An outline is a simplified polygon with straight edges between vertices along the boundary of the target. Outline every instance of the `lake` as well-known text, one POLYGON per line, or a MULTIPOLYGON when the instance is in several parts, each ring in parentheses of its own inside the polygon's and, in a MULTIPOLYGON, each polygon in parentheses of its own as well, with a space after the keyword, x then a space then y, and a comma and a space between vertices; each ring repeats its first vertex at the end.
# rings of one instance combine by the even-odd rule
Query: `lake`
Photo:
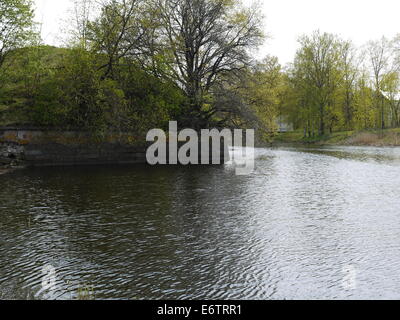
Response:
POLYGON ((181 167, 175 166, 152 167, 144 165, 42 168, 20 170, 0 177, 0 298, 17 299, 76 299, 86 287, 96 299, 400 299, 400 148, 332 147, 328 148, 308 148, 256 149, 256 169, 251 175, 236 177, 234 165, 181 167), (51 290, 43 290, 43 277, 49 269, 55 271, 51 290))

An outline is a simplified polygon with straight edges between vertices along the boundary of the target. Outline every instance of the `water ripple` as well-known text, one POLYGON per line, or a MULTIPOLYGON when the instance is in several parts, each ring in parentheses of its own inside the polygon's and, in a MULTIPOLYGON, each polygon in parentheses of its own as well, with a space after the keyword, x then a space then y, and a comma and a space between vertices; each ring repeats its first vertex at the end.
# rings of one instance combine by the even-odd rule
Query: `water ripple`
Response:
POLYGON ((0 298, 23 299, 76 299, 81 291, 89 288, 97 299, 366 299, 374 298, 395 299, 400 297, 400 180, 400 149, 392 148, 296 149, 256 149, 256 171, 248 176, 236 176, 232 167, 160 167, 134 166, 71 168, 46 168, 18 171, 0 178, 5 188, 0 188, 0 298), (42 291, 43 269, 47 265, 55 266, 56 274, 56 290, 50 294, 42 291), (346 270, 352 270, 353 286, 346 286, 346 270))

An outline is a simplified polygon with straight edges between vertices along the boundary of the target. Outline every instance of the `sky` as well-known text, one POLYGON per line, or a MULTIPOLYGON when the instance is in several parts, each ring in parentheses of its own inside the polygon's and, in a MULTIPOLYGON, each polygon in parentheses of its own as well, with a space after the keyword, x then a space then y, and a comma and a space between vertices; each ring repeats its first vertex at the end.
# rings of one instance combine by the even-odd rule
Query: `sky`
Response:
MULTIPOLYGON (((353 40, 356 45, 360 46, 371 40, 378 39, 384 35, 390 38, 400 33, 400 0, 395 0, 274 0, 263 0, 262 9, 265 19, 264 30, 270 37, 256 55, 260 57, 271 55, 277 56, 283 65, 292 61, 298 48, 297 39, 301 34, 309 34, 313 31, 318 29, 324 32, 336 33, 346 40, 353 40)), ((68 10, 71 6, 71 0, 34 0, 37 9, 36 14, 36 20, 42 24, 42 36, 46 44, 57 45, 61 43, 62 35, 61 29, 68 23, 68 10)), ((252 0, 243 0, 247 3, 252 0)))

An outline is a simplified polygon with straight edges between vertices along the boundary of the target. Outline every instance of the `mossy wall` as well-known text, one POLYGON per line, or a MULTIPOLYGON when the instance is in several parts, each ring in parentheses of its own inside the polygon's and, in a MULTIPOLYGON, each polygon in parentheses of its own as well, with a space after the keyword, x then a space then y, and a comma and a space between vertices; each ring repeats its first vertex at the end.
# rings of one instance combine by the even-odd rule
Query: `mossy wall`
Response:
POLYGON ((146 145, 145 140, 132 136, 128 133, 116 133, 103 136, 95 136, 87 132, 73 131, 61 131, 36 128, 0 128, 0 147, 5 156, 15 159, 19 159, 20 164, 31 166, 66 165, 122 163, 146 163, 146 145), (11 150, 19 150, 16 155, 11 150), (9 148, 12 146, 17 146, 20 148, 9 148))

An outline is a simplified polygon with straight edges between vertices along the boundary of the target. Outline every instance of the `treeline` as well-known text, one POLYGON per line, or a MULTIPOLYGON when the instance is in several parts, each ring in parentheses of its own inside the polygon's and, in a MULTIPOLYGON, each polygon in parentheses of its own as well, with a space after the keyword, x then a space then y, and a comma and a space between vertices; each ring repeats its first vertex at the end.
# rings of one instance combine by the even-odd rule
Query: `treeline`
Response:
POLYGON ((31 0, 1 0, 0 8, 0 123, 83 128, 99 132, 127 130, 141 134, 154 127, 166 128, 168 121, 175 120, 183 127, 201 128, 216 127, 255 127, 267 135, 274 130, 282 88, 283 74, 276 58, 268 57, 260 63, 253 60, 252 53, 263 41, 262 19, 256 6, 244 7, 239 0, 128 0, 76 1, 72 17, 69 21, 68 44, 63 48, 43 46, 33 19, 34 14, 31 0))
POLYGON ((305 137, 317 137, 334 131, 400 127, 400 37, 390 40, 385 38, 370 42, 361 48, 332 34, 317 32, 301 37, 294 62, 282 69, 276 57, 267 56, 261 62, 254 59, 256 49, 264 42, 263 19, 257 6, 244 7, 239 0, 77 0, 68 22, 68 30, 63 35, 68 44, 61 48, 44 46, 37 31, 31 0, 1 0, 0 5, 0 125, 29 124, 42 126, 82 128, 100 133, 110 131, 129 131, 142 135, 152 128, 167 128, 168 121, 177 121, 181 127, 202 128, 217 127, 256 128, 259 136, 267 139, 277 133, 279 121, 303 131, 305 137))
POLYGON ((297 52, 294 63, 289 66, 285 74, 286 83, 285 98, 282 102, 280 113, 289 122, 293 124, 295 128, 304 130, 305 137, 313 137, 328 134, 334 131, 349 130, 380 129, 400 127, 400 37, 390 40, 384 37, 376 41, 371 41, 361 48, 357 48, 352 42, 343 40, 335 35, 317 31, 309 36, 304 36, 299 39, 300 48, 297 52))

